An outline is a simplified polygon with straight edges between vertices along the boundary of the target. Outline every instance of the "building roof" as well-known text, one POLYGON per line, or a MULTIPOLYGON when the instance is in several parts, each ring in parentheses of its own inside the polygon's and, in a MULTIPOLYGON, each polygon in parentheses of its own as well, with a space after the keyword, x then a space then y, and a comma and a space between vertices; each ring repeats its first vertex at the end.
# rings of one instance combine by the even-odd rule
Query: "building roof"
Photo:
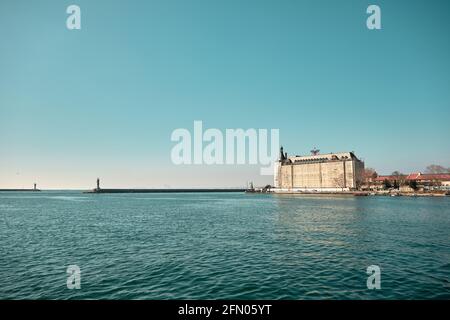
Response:
POLYGON ((421 173, 419 172, 414 172, 416 173, 411 173, 405 178, 408 180, 416 180, 420 177, 421 173))
POLYGON ((444 173, 442 174, 420 174, 417 178, 413 179, 413 178, 410 180, 439 180, 450 181, 450 173, 444 173))
POLYGON ((349 159, 347 160, 356 159, 358 158, 352 153, 354 152, 339 152, 341 153, 337 153, 319 154, 315 155, 295 156, 290 156, 287 158, 293 162, 307 162, 312 161, 310 162, 321 161, 340 160, 349 159))

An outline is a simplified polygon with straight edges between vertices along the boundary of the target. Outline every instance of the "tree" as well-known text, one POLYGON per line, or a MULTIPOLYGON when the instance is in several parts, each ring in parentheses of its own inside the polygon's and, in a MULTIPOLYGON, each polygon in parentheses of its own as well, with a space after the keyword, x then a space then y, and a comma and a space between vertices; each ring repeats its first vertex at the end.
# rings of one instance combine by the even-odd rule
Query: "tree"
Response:
POLYGON ((378 176, 377 172, 372 168, 365 168, 364 171, 364 179, 366 182, 371 180, 377 178, 378 176))
POLYGON ((384 189, 388 189, 392 187, 391 182, 387 179, 386 178, 383 182, 383 185, 384 189))
POLYGON ((402 185, 405 184, 405 175, 398 171, 393 171, 391 175, 392 176, 394 181, 393 182, 393 187, 397 189, 402 185))
POLYGON ((400 182, 398 180, 394 180, 393 184, 393 188, 395 189, 399 189, 400 185, 400 182))
POLYGON ((417 190, 418 189, 417 182, 416 180, 410 180, 409 183, 409 187, 413 189, 413 190, 417 190))
POLYGON ((425 168, 425 173, 434 174, 446 173, 450 171, 450 168, 446 168, 442 166, 433 164, 430 165, 425 168))
POLYGON ((365 168, 361 174, 359 175, 357 175, 356 184, 357 182, 357 188, 359 188, 363 186, 369 187, 372 183, 378 176, 377 172, 372 168, 365 168))
POLYGON ((342 192, 345 187, 346 187, 345 178, 343 174, 340 174, 340 175, 336 177, 333 179, 335 184, 339 187, 342 188, 342 192))

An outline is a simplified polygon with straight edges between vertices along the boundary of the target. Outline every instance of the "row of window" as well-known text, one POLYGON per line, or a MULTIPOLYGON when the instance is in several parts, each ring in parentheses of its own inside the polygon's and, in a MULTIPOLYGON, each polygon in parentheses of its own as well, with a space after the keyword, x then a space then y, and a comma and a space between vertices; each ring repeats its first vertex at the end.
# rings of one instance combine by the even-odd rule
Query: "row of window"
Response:
POLYGON ((351 159, 347 156, 343 156, 340 158, 336 157, 338 156, 333 156, 332 159, 324 158, 305 159, 297 159, 293 162, 296 163, 313 162, 334 161, 341 160, 346 160, 351 159))

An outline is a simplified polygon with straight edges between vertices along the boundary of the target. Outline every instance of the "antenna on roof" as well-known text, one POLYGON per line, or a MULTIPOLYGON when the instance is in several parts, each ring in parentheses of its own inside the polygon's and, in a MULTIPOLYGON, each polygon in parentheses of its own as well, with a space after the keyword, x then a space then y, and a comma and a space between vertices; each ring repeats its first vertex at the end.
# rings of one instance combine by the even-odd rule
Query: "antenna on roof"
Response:
POLYGON ((317 150, 315 146, 310 152, 312 153, 310 154, 314 156, 319 154, 320 150, 318 148, 317 150))

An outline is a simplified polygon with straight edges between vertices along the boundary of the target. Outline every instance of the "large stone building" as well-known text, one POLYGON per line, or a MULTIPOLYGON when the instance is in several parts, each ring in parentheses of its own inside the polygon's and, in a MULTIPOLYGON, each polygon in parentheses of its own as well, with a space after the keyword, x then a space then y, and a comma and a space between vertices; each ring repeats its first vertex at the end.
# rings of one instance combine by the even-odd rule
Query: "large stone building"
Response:
POLYGON ((311 192, 332 192, 358 190, 362 182, 364 169, 364 162, 358 159, 353 152, 348 152, 324 154, 319 154, 317 150, 311 150, 312 155, 304 156, 294 156, 288 157, 287 153, 283 153, 283 147, 281 147, 279 160, 275 165, 274 183, 275 189, 272 191, 279 192, 296 192, 308 191, 311 192))

